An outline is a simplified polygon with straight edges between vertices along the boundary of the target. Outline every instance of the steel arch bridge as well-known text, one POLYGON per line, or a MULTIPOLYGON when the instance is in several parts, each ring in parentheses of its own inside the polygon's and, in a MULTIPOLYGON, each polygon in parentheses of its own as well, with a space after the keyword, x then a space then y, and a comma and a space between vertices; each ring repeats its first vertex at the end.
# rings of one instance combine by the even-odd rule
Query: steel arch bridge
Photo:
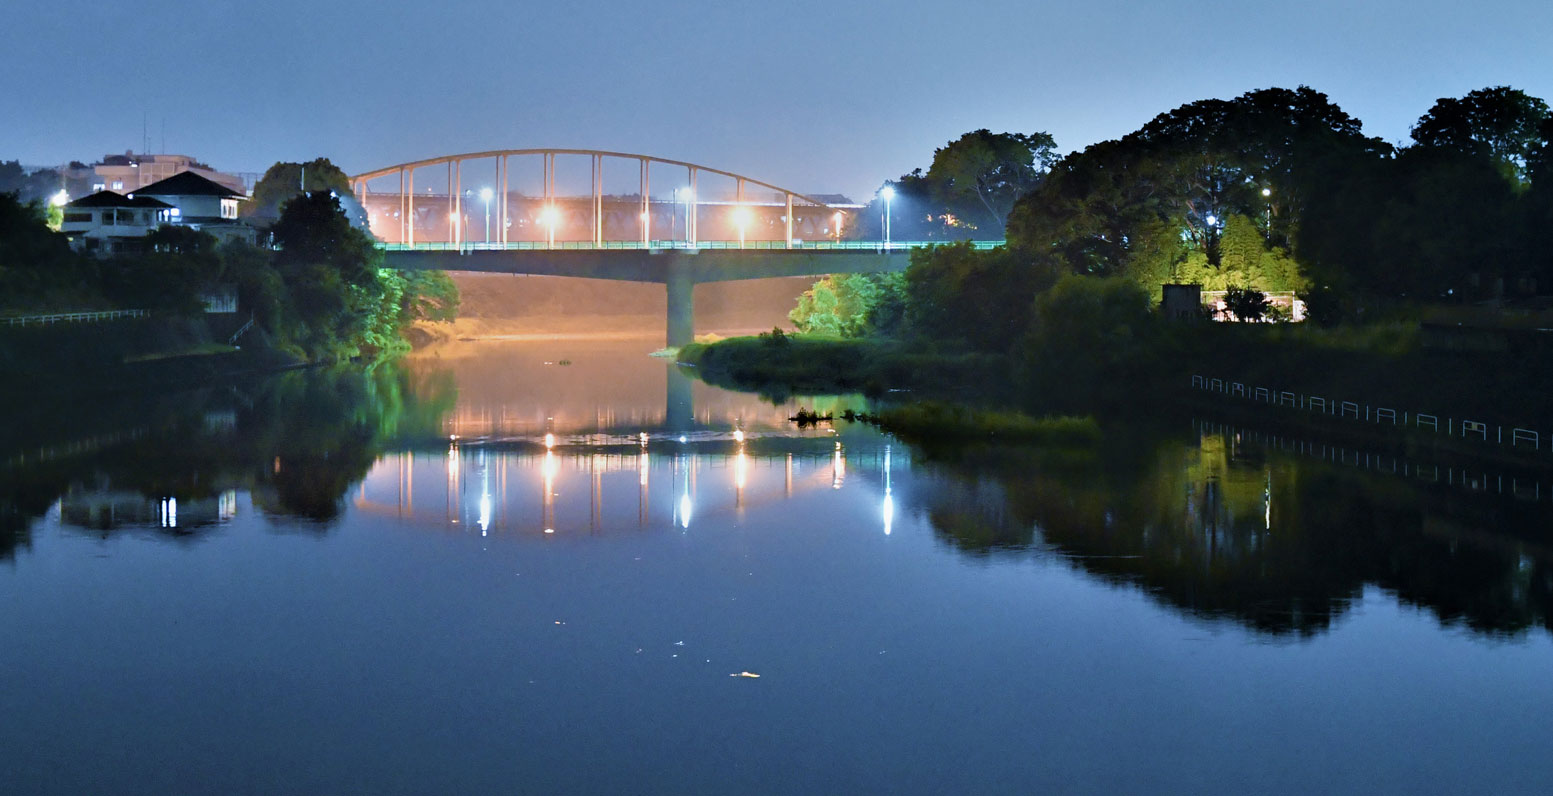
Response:
POLYGON ((436 243, 475 248, 711 248, 736 242, 761 248, 807 246, 828 240, 839 244, 842 230, 858 206, 828 201, 733 172, 680 160, 616 151, 562 148, 527 148, 462 153, 397 164, 349 177, 354 191, 368 210, 373 232, 390 247, 420 247, 436 243), (587 195, 563 194, 556 189, 557 156, 585 157, 590 161, 590 191, 587 195), (542 192, 535 197, 511 190, 512 158, 537 158, 542 162, 542 192), (605 160, 634 162, 635 191, 624 195, 605 193, 605 160), (652 196, 651 170, 654 165, 685 171, 685 179, 665 198, 652 196), (488 160, 490 181, 479 195, 464 186, 466 163, 488 160), (445 171, 441 194, 416 195, 416 172, 430 169, 445 171), (482 235, 470 215, 472 202, 482 202, 495 227, 482 235), (728 183, 721 194, 702 190, 702 175, 717 177, 728 183), (391 190, 371 190, 371 182, 398 177, 391 190), (713 235, 702 236, 702 224, 710 225, 713 235))
MULTIPOLYGON (((842 232, 859 205, 831 202, 728 171, 673 159, 604 150, 551 148, 494 150, 448 155, 394 165, 350 177, 352 188, 364 206, 388 267, 403 270, 465 271, 604 279, 665 284, 667 292, 666 338, 670 346, 688 344, 694 337, 693 289, 696 283, 830 274, 904 271, 912 250, 935 242, 842 241, 842 232), (589 159, 590 189, 584 194, 562 194, 557 190, 556 157, 584 157, 589 159), (540 191, 535 196, 512 190, 512 159, 537 156, 542 164, 540 191), (634 161, 635 192, 605 193, 605 162, 634 161), (654 165, 684 171, 686 177, 665 198, 652 196, 650 177, 654 165), (491 182, 478 193, 464 188, 466 165, 473 161, 489 165, 491 182), (444 193, 416 194, 416 175, 428 169, 445 172, 444 193), (477 236, 468 203, 483 204, 484 230, 477 236), (702 189, 703 174, 720 181, 723 193, 702 189), (396 179, 390 190, 372 191, 370 183, 396 179)), ((980 249, 1000 245, 1003 241, 976 242, 980 249)))

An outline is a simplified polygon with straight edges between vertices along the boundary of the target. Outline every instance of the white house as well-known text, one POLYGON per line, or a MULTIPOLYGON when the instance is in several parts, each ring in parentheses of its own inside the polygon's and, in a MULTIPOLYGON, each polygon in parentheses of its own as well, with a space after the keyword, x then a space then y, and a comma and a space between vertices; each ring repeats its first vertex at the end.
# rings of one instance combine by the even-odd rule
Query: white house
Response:
POLYGON ((238 220, 239 203, 247 199, 246 195, 191 171, 185 171, 133 191, 131 197, 148 197, 170 205, 169 219, 171 223, 186 225, 211 234, 221 240, 237 238, 253 243, 255 236, 254 228, 238 220))
POLYGON ((62 205, 63 217, 61 231, 71 238, 73 245, 81 249, 109 253, 139 248, 145 235, 170 220, 174 206, 151 197, 141 196, 126 196, 104 190, 62 205))

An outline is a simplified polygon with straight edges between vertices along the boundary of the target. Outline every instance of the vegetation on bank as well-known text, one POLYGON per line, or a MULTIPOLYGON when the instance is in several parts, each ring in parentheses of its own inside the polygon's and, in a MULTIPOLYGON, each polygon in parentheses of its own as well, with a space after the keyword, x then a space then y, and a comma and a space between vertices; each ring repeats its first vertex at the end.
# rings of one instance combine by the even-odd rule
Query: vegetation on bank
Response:
POLYGON ((1019 193, 1006 220, 1007 246, 986 252, 958 242, 915 251, 901 276, 828 276, 804 295, 790 317, 807 338, 728 341, 684 353, 710 379, 780 393, 787 389, 931 389, 955 382, 980 392, 995 384, 1007 403, 1033 415, 1150 412, 1189 389, 1192 374, 1444 416, 1529 423, 1553 409, 1553 343, 1543 343, 1541 312, 1517 319, 1514 299, 1553 290, 1553 117, 1544 101, 1501 86, 1438 102, 1418 121, 1412 146, 1401 148, 1362 135, 1360 124, 1318 92, 1304 88, 1258 90, 1233 99, 1195 102, 1161 115, 1133 134, 1052 160, 1037 139, 977 132, 941 148, 928 175, 915 173, 897 182, 897 237, 916 237, 912 226, 936 219, 964 237, 986 237, 1006 230, 967 210, 945 181, 972 184, 987 198, 1019 193), (1287 320, 1269 307, 1266 291, 1293 291, 1308 304, 1311 323, 1211 323, 1164 319, 1157 309, 1161 285, 1174 281, 1225 290, 1230 312, 1240 320, 1287 320), (941 366, 955 361, 979 364, 960 372, 941 366))
MULTIPOLYGON (((11 194, 0 194, 0 316, 115 309, 148 309, 157 319, 150 327, 163 328, 176 319, 187 320, 183 328, 209 327, 204 338, 191 341, 196 347, 227 343, 237 326, 252 318, 253 324, 240 341, 244 349, 264 349, 304 362, 334 361, 359 356, 373 357, 409 350, 402 333, 416 320, 451 320, 458 308, 458 290, 441 272, 400 272, 380 267, 381 256, 366 233, 350 224, 335 193, 322 189, 287 199, 265 235, 273 247, 259 247, 236 241, 218 243, 211 235, 181 226, 166 226, 146 236, 142 250, 102 258, 72 250, 64 236, 50 229, 41 203, 23 203, 11 194), (204 313, 205 296, 236 291, 240 320, 230 324, 204 313)), ((37 334, 0 328, 0 360, 38 361, 37 334)), ((116 350, 113 341, 90 341, 91 331, 62 337, 116 350)), ((127 352, 126 357, 164 353, 162 348, 127 352)), ((94 352, 77 352, 90 359, 94 352)))

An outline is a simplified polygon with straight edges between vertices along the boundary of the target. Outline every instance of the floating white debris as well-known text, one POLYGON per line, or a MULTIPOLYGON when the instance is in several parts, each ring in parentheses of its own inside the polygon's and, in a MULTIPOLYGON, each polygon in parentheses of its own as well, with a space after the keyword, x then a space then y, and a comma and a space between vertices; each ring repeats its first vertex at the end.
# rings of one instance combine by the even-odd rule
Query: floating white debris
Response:
POLYGON ((742 672, 730 674, 730 677, 755 678, 760 678, 759 674, 746 671, 740 671, 742 672))

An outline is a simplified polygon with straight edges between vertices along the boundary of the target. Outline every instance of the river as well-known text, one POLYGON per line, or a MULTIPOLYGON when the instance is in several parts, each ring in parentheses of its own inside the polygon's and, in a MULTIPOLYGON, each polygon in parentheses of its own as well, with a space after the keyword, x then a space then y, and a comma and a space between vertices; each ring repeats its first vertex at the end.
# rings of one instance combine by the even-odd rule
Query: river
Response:
POLYGON ((377 369, 297 372, 174 394, 11 402, 0 460, 0 764, 7 793, 473 793, 1546 792, 1553 784, 1553 549, 1547 541, 1553 484, 1545 473, 1392 456, 1315 437, 1287 437, 1183 415, 1140 428, 1110 428, 1098 451, 988 448, 919 451, 863 426, 796 428, 785 420, 797 407, 866 408, 862 396, 770 400, 707 386, 648 356, 652 340, 487 341, 377 369))

